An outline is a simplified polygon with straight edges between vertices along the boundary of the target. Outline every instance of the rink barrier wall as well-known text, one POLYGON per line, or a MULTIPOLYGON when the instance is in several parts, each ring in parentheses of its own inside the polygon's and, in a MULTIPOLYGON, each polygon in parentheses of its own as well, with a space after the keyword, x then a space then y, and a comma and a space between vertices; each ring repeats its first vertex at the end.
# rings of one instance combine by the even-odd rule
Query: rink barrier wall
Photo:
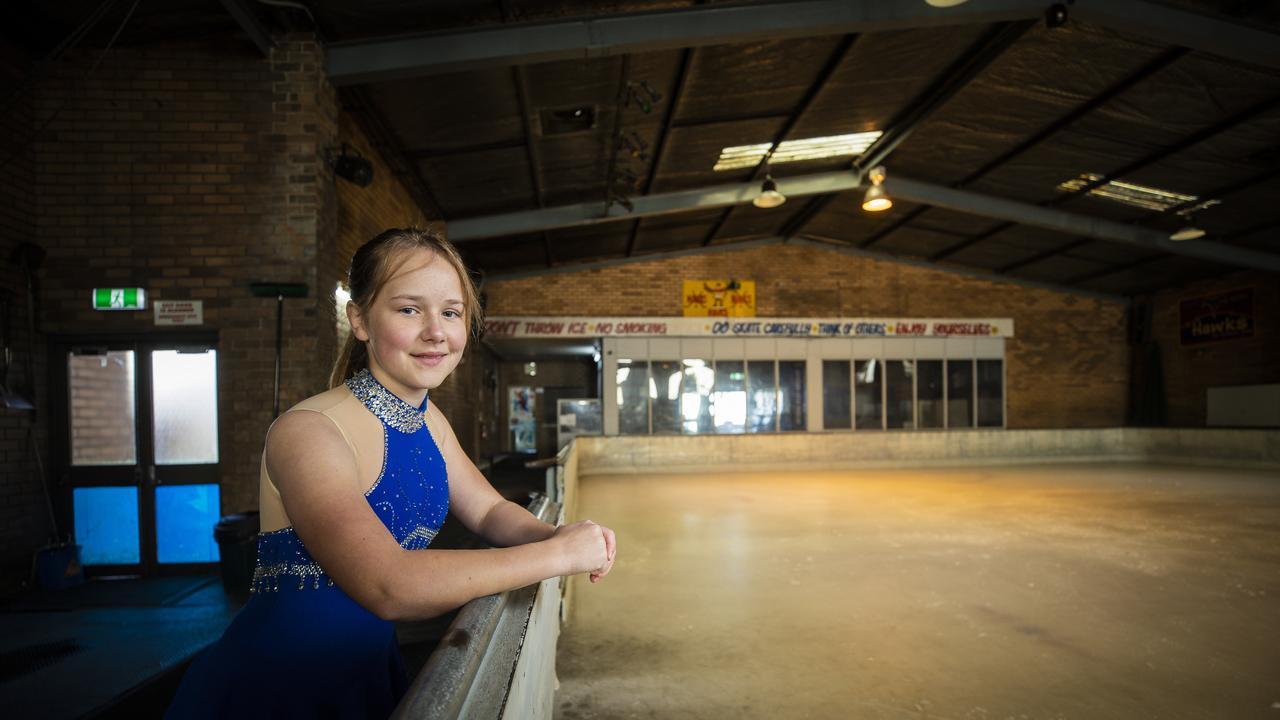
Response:
MULTIPOLYGON (((557 577, 530 586, 474 599, 461 608, 436 650, 432 653, 392 715, 392 720, 455 720, 459 718, 494 720, 551 720, 553 711, 554 671, 560 620, 561 579, 557 577)), ((545 496, 537 496, 528 507, 534 515, 545 522, 556 523, 560 516, 560 505, 545 496)))
POLYGON ((576 472, 582 475, 701 471, 711 469, 729 471, 897 467, 991 465, 1084 462, 1132 462, 1185 464, 1243 468, 1280 469, 1280 430, 1229 429, 1101 428, 1058 430, 989 430, 755 434, 745 435, 633 436, 581 436, 576 439, 576 472))

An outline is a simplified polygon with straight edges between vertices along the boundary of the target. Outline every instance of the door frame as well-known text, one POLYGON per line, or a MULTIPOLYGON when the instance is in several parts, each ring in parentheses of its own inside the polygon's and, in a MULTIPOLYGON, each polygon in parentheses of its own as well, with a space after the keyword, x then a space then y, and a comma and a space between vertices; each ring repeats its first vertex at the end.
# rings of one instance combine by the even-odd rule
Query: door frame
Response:
POLYGON ((150 351, 204 347, 219 353, 215 369, 218 399, 221 395, 221 357, 217 330, 189 330, 164 332, 98 333, 61 333, 48 335, 49 435, 54 483, 53 503, 56 518, 65 535, 74 535, 73 492, 76 487, 91 486, 137 487, 138 493, 139 563, 84 566, 86 577, 130 575, 154 576, 208 573, 217 563, 159 563, 157 556, 155 488, 160 485, 216 484, 221 507, 222 413, 218 413, 218 462, 213 464, 156 466, 154 459, 150 351), (74 350, 87 348, 135 352, 134 381, 136 462, 133 466, 71 466, 69 380, 66 358, 74 350), (85 481, 92 472, 94 478, 91 483, 85 481))

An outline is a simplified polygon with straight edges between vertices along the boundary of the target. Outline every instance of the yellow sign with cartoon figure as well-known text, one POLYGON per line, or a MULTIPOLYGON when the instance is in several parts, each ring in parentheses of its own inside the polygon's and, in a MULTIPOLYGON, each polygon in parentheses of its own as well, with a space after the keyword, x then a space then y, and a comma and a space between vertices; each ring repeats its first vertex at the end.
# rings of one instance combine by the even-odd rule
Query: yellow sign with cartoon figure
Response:
POLYGON ((685 280, 683 284, 682 304, 684 317, 756 317, 756 294, 754 281, 732 280, 685 280))

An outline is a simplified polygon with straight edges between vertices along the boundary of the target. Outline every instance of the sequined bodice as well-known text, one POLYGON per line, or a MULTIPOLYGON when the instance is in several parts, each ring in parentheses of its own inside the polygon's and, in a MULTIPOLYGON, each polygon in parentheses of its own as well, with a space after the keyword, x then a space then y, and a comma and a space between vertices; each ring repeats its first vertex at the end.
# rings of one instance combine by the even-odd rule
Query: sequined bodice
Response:
MULTIPOLYGON (((401 547, 411 550, 426 548, 438 532, 448 510, 448 484, 444 460, 424 422, 427 399, 417 409, 385 388, 366 369, 346 381, 347 388, 383 424, 383 464, 377 480, 365 495, 368 503, 401 547)), ((258 557, 252 589, 256 593, 284 590, 329 587, 333 582, 309 554, 291 526, 258 535, 258 557)))

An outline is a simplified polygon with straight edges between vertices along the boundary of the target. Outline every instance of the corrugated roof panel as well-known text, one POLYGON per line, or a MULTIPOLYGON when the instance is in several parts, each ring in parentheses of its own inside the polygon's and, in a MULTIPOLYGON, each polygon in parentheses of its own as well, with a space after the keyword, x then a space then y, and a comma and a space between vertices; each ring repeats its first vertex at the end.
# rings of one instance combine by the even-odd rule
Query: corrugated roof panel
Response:
POLYGON ((523 140, 524 132, 509 68, 496 68, 435 76, 430 78, 393 81, 366 86, 368 95, 387 125, 397 136, 405 152, 423 151, 442 152, 523 140))
POLYGON ((515 147, 485 151, 448 159, 428 159, 419 161, 418 166, 431 189, 446 218, 453 218, 534 208, 536 203, 524 148, 515 147))
MULTIPOLYGON (((697 49, 686 84, 685 93, 675 118, 676 123, 702 122, 729 117, 788 116, 804 96, 840 41, 840 36, 819 37, 756 43, 714 46, 697 49)), ((762 142, 772 138, 767 137, 743 142, 762 142)))
POLYGON ((1042 130, 1151 61, 1164 49, 1147 43, 1117 39, 1115 35, 1086 24, 1073 22, 1059 28, 1034 27, 912 134, 890 159, 891 168, 938 182, 954 183, 1042 130))

